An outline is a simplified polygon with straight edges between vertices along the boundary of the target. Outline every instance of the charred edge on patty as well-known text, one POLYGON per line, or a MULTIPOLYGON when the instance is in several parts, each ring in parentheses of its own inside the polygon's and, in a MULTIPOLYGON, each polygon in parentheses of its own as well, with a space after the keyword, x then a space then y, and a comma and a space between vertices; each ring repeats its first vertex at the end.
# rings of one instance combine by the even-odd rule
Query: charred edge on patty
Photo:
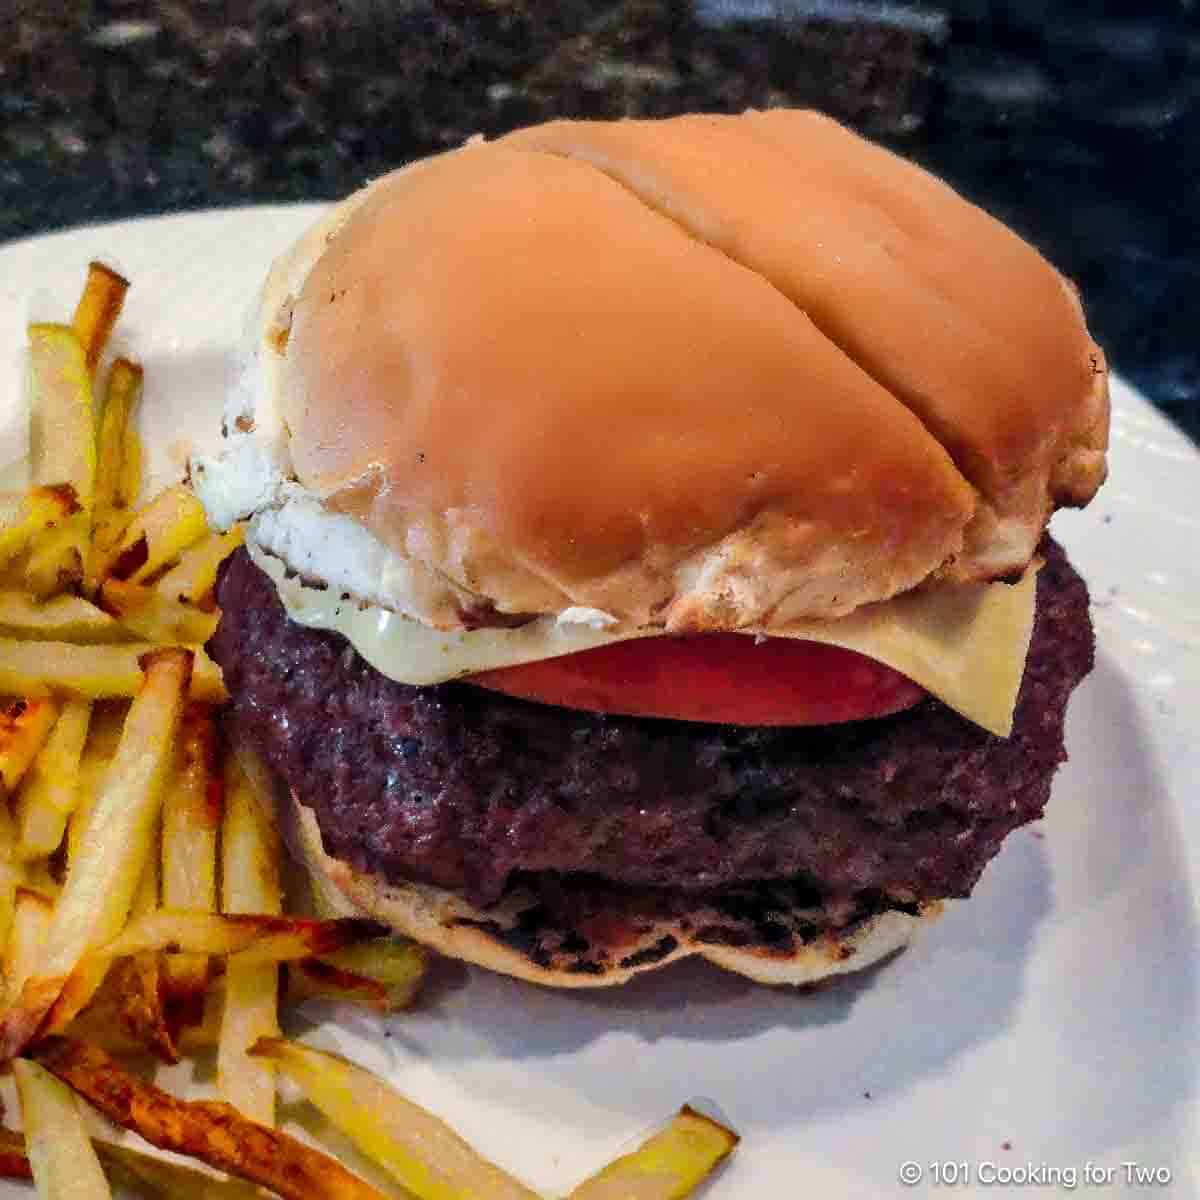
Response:
POLYGON ((966 895, 1009 831, 1041 816, 1054 771, 1064 759, 1063 723, 1068 696, 1093 665, 1093 641, 1086 588, 1055 542, 1045 539, 1035 625, 1010 739, 996 738, 932 699, 895 716, 815 729, 746 728, 603 715, 528 703, 455 682, 418 688, 391 681, 369 666, 339 634, 309 629, 289 620, 268 579, 242 549, 226 564, 217 589, 223 617, 209 649, 225 671, 239 728, 318 822, 326 853, 393 883, 414 881, 461 893, 486 916, 464 918, 544 968, 591 974, 673 956, 678 939, 785 954, 822 940, 834 950, 884 911, 924 915, 943 898, 966 895))

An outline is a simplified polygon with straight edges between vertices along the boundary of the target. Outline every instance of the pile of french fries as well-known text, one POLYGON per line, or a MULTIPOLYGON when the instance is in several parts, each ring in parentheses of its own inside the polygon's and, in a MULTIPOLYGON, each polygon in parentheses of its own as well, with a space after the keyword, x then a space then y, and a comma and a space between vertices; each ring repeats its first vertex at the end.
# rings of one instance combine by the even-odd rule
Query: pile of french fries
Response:
MULTIPOLYGON (((241 531, 212 532, 197 499, 183 482, 142 501, 142 453, 135 428, 143 370, 121 356, 102 369, 128 284, 111 269, 93 262, 72 323, 29 327, 33 487, 0 499, 0 1061, 12 1065, 24 1133, 0 1128, 0 1176, 32 1178, 45 1200, 109 1198, 113 1181, 138 1194, 189 1197, 369 1197, 385 1195, 327 1154, 276 1129, 277 1083, 285 1076, 399 1186, 395 1193, 430 1200, 531 1198, 536 1194, 473 1151, 447 1126, 359 1066, 280 1036, 281 1005, 321 996, 391 1014, 410 1003, 427 971, 425 951, 365 919, 286 914, 279 841, 265 784, 224 743, 218 709, 226 697, 219 670, 202 648, 219 621, 213 592, 220 564, 241 542, 241 531), (145 1078, 145 1067, 215 1053, 216 1098, 190 1101, 166 1093, 145 1078), (79 1100, 151 1144, 207 1164, 197 1170, 102 1135, 79 1100)), ((577 1188, 572 1197, 641 1200, 687 1196, 736 1145, 736 1134, 686 1108, 657 1135, 577 1188)))

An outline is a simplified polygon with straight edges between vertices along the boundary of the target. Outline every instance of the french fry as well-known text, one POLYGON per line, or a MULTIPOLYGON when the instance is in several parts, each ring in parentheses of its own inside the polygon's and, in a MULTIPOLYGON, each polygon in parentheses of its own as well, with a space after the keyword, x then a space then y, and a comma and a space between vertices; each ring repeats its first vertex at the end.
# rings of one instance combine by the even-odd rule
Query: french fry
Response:
POLYGON ((364 918, 329 920, 260 914, 218 914, 164 908, 135 919, 112 941, 83 955, 63 986, 46 1024, 46 1032, 61 1032, 92 1000, 100 988, 112 963, 121 958, 153 952, 183 953, 230 957, 226 972, 226 989, 230 973, 240 967, 274 967, 282 962, 332 953, 350 943, 382 935, 385 927, 364 918))
POLYGON ((59 710, 56 702, 48 699, 11 700, 0 706, 0 783, 8 794, 12 793, 45 743, 57 719, 59 710))
POLYGON ((401 938, 389 938, 353 945, 320 959, 305 959, 288 966, 289 999, 298 1000, 313 997, 344 1000, 385 1013, 397 1011, 410 1004, 427 973, 428 955, 425 948, 401 938))
POLYGON ((678 1200, 690 1195, 737 1146, 740 1136, 721 1124, 685 1105, 664 1129, 653 1135, 636 1150, 614 1161, 571 1192, 569 1200, 678 1200))
POLYGON ((367 918, 320 919, 288 915, 260 914, 225 914, 162 908, 130 922, 115 938, 94 953, 109 959, 151 951, 231 956, 234 962, 253 965, 272 964, 314 956, 324 957, 354 943, 382 936, 387 928, 367 918))
POLYGON ((324 1154, 279 1131, 248 1120, 223 1101, 183 1101, 126 1072, 101 1051, 76 1040, 55 1036, 40 1041, 28 1055, 79 1093, 112 1120, 160 1148, 190 1156, 272 1190, 285 1200, 383 1200, 383 1194, 324 1154))
POLYGON ((132 511, 141 498, 143 451, 141 439, 136 429, 130 424, 126 428, 123 440, 122 463, 117 489, 117 508, 127 511, 132 511))
POLYGON ((247 964, 234 962, 227 967, 225 983, 225 1001, 217 1048, 218 1075, 217 1080, 218 1094, 223 1100, 268 1126, 275 1123, 275 1076, 269 1063, 255 1062, 247 1057, 246 1051, 259 1037, 279 1032, 278 1015, 279 971, 275 964, 247 964))
POLYGON ((146 657, 145 683, 131 707, 117 749, 89 820, 80 852, 73 861, 48 934, 46 950, 36 974, 26 982, 17 1001, 0 1020, 0 1058, 15 1056, 35 1032, 87 950, 110 941, 125 921, 151 847, 151 839, 161 806, 161 795, 192 667, 191 652, 166 648, 146 657))
POLYGON ((367 1154, 420 1200, 459 1200, 467 1196, 485 1196, 492 1200, 536 1200, 536 1194, 477 1153, 443 1121, 407 1099, 371 1073, 341 1057, 280 1038, 264 1038, 251 1049, 251 1054, 270 1060, 305 1093, 306 1097, 367 1154))
POLYGON ((22 591, 0 590, 0 635, 14 636, 22 639, 98 643, 133 640, 132 635, 122 628, 115 618, 83 598, 72 595, 60 595, 41 603, 22 591))
POLYGON ((56 325, 33 325, 29 326, 31 399, 31 458, 35 482, 42 485, 68 485, 80 510, 62 519, 53 531, 35 547, 26 571, 27 587, 42 598, 81 579, 90 549, 90 532, 96 468, 94 409, 90 368, 82 345, 72 328, 56 325))
POLYGON ((203 505, 189 489, 181 484, 161 491, 131 517, 120 540, 109 554, 100 572, 102 579, 111 576, 136 583, 147 580, 175 561, 183 551, 195 543, 209 531, 203 505))
POLYGON ((142 367, 121 357, 114 362, 110 373, 98 442, 96 483, 91 551, 84 589, 93 596, 99 584, 99 572, 105 555, 119 540, 129 519, 129 506, 122 489, 127 429, 141 393, 143 378, 142 367))
MULTIPOLYGON (((252 964, 243 956, 226 964, 226 994, 217 1059, 218 1090, 220 1097, 263 1124, 274 1125, 275 1103, 275 1071, 269 1064, 249 1059, 245 1051, 261 1037, 278 1035, 278 966, 267 963, 252 964)), ((222 831, 222 909, 229 914, 252 912, 274 914, 282 912, 282 889, 279 871, 280 837, 235 756, 227 757, 225 780, 225 810, 222 831)))
POLYGON ((0 567, 6 567, 29 549, 30 545, 46 531, 81 511, 74 488, 67 484, 33 487, 21 496, 14 508, 6 502, 3 521, 0 525, 0 567))
POLYGON ((100 595, 103 609, 114 616, 124 627, 145 640, 163 644, 206 643, 216 630, 219 614, 202 610, 190 604, 166 598, 154 588, 111 578, 104 582, 100 595))
MULTIPOLYGON (((144 1057, 148 1050, 143 1041, 133 1039, 123 1025, 120 1013, 125 1002, 118 971, 111 971, 98 991, 87 1005, 61 1032, 92 1044, 117 1057, 144 1057)), ((217 977, 204 994, 202 1011, 198 1022, 180 1027, 173 1035, 177 1049, 185 1057, 210 1051, 217 1045, 224 993, 223 978, 217 977)))
POLYGON ((72 320, 72 327, 83 349, 88 370, 95 369, 122 309, 130 283, 102 262, 94 261, 89 263, 87 279, 72 320))
POLYGON ((65 701, 51 732, 24 779, 17 798, 16 814, 19 832, 18 855, 23 860, 47 857, 61 845, 67 822, 78 799, 77 777, 91 715, 92 702, 84 699, 70 699, 65 701))
POLYGON ((70 485, 79 508, 90 517, 93 502, 96 465, 96 446, 92 384, 84 348, 73 330, 68 326, 36 323, 28 328, 31 393, 31 456, 34 481, 40 485, 70 485))
POLYGON ((0 803, 0 949, 6 950, 10 943, 10 936, 15 916, 17 888, 24 882, 25 873, 17 858, 16 849, 17 843, 14 823, 7 806, 0 803))
POLYGON ((77 860, 85 831, 97 798, 100 785, 115 753, 128 712, 130 702, 123 700, 101 700, 94 702, 88 735, 77 773, 75 785, 75 809, 69 821, 67 836, 67 867, 77 860))
POLYGON ((86 1132, 76 1098, 68 1087, 35 1063, 19 1058, 12 1066, 20 1100, 27 1152, 34 1180, 41 1200, 111 1200, 111 1193, 98 1159, 86 1132))
POLYGON ((224 1178, 121 1145, 94 1139, 97 1155, 111 1179, 142 1196, 154 1197, 158 1200, 262 1200, 263 1193, 256 1187, 232 1178, 224 1178))
POLYGON ((184 551, 178 564, 161 576, 155 587, 164 597, 207 609, 213 606, 216 577, 221 563, 244 542, 244 527, 239 524, 224 532, 211 533, 195 545, 184 551))
MULTIPOLYGON (((261 1200, 262 1191, 233 1178, 222 1177, 153 1154, 93 1136, 92 1145, 106 1173, 112 1181, 141 1195, 160 1200, 261 1200)), ((23 1137, 9 1130, 0 1128, 0 1178, 32 1178, 23 1137)))
POLYGON ((88 544, 87 518, 81 513, 67 518, 60 524, 42 536, 35 544, 26 563, 23 579, 25 587, 35 600, 44 601, 79 584, 83 578, 85 560, 90 552, 88 544))
MULTIPOLYGON (((42 697, 60 693, 94 699, 136 696, 141 685, 140 658, 158 649, 153 643, 140 642, 105 645, 82 645, 53 641, 28 641, 0 638, 0 695, 42 697)), ((216 704, 227 699, 220 670, 201 647, 192 647, 195 663, 189 695, 191 699, 216 704)))
MULTIPOLYGON (((120 998, 119 1018, 134 1042, 141 1044, 167 1063, 178 1063, 180 1055, 164 1012, 161 957, 156 951, 148 950, 124 960, 118 965, 116 990, 120 998)), ((153 851, 147 858, 139 887, 132 906, 133 919, 149 916, 158 911, 159 893, 159 858, 153 851)))
POLYGON ((11 931, 4 957, 5 996, 8 1003, 15 1002, 25 983, 35 971, 44 947, 55 903, 41 891, 21 885, 16 888, 14 900, 15 908, 11 931))
POLYGON ((378 980, 343 969, 318 959, 306 959, 287 965, 286 1003, 292 1005, 313 999, 343 1002, 385 1014, 395 1011, 399 1006, 392 1004, 386 987, 378 980))
MULTIPOLYGON (((185 712, 179 742, 176 772, 164 798, 162 849, 162 894, 164 907, 214 912, 217 907, 217 842, 223 811, 223 781, 217 766, 216 728, 210 709, 194 704, 185 712)), ((208 957, 178 954, 166 959, 164 977, 168 995, 179 1011, 187 1012, 200 1005, 208 977, 208 957)))

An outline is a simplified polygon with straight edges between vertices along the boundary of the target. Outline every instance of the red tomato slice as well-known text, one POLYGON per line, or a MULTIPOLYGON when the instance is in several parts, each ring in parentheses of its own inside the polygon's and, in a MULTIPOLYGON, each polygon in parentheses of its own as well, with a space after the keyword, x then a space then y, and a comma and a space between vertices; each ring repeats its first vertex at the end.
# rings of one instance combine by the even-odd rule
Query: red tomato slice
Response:
POLYGON ((861 654, 821 643, 776 637, 757 642, 753 636, 734 634, 704 634, 640 639, 470 676, 469 682, 516 697, 559 706, 600 712, 744 725, 821 725, 886 715, 914 705, 926 692, 902 674, 861 654))

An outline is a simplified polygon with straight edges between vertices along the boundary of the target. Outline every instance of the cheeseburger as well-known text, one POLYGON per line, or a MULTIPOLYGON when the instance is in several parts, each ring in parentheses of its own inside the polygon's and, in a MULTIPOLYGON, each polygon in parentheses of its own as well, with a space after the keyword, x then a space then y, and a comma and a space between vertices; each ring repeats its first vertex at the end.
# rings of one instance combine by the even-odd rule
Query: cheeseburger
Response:
POLYGON ((246 540, 219 580, 220 625, 209 649, 226 674, 238 744, 276 780, 284 831, 330 895, 450 955, 546 985, 601 986, 694 954, 767 983, 800 983, 865 966, 900 946, 951 897, 965 897, 1011 830, 1041 816, 1063 749, 1064 708, 1094 653, 1085 586, 1045 529, 1057 506, 1087 504, 1105 476, 1108 411, 1104 358, 1087 333, 1075 291, 1032 247, 933 177, 813 112, 775 111, 654 121, 554 122, 446 152, 385 176, 332 209, 271 268, 254 311, 244 369, 226 407, 222 453, 193 462, 193 482, 217 526, 246 519, 246 540))

